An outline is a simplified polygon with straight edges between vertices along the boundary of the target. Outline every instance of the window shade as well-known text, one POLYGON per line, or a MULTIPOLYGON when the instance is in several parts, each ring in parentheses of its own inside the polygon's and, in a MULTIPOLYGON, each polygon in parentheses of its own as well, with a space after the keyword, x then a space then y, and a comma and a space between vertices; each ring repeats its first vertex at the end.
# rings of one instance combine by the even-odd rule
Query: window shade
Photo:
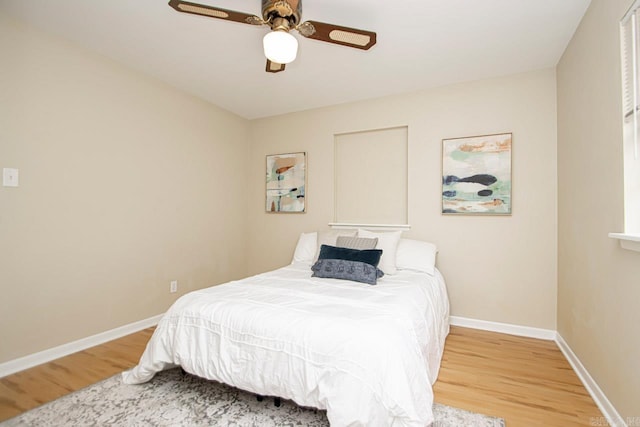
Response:
POLYGON ((636 159, 638 155, 638 151, 640 116, 639 106, 640 98, 640 67, 638 62, 640 57, 640 0, 636 0, 632 7, 622 19, 620 28, 621 40, 622 77, 623 89, 623 111, 625 127, 631 126, 629 131, 633 140, 633 145, 636 159))
POLYGON ((392 128, 336 135, 335 140, 335 221, 339 223, 364 224, 407 224, 408 138, 407 127, 392 128))

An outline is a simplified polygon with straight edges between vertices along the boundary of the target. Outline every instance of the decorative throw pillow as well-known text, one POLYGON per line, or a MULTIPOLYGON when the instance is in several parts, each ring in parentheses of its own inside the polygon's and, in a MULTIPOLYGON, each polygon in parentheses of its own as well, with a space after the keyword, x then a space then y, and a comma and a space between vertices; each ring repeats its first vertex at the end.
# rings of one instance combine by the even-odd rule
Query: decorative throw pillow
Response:
POLYGON ((378 242, 378 238, 364 238, 358 237, 338 236, 335 246, 340 247, 354 249, 362 250, 367 249, 375 249, 378 242))
POLYGON ((358 229, 358 237, 371 238, 378 238, 377 249, 383 249, 383 254, 380 263, 379 268, 386 274, 392 275, 396 273, 396 258, 397 248, 401 235, 402 231, 376 233, 361 229, 358 229))
POLYGON ((310 233, 301 233, 296 246, 293 257, 292 263, 301 263, 309 265, 313 264, 317 249, 317 232, 310 233))
POLYGON ((385 275, 382 271, 371 265, 363 262, 353 261, 338 259, 321 259, 316 262, 312 268, 313 272, 312 277, 341 279, 354 281, 373 285, 377 284, 377 279, 385 275))
POLYGON ((336 246, 338 236, 342 236, 355 237, 358 231, 346 230, 330 230, 328 231, 324 231, 318 232, 317 241, 317 248, 316 253, 314 257, 314 262, 317 261, 320 251, 321 246, 324 245, 336 246))
POLYGON ((383 251, 378 249, 360 250, 331 246, 322 244, 318 260, 329 259, 339 259, 366 263, 374 267, 377 267, 383 254, 383 251))
POLYGON ((431 275, 435 275, 435 267, 437 248, 434 244, 422 241, 407 239, 400 239, 398 246, 396 264, 398 270, 409 270, 427 273, 431 275))

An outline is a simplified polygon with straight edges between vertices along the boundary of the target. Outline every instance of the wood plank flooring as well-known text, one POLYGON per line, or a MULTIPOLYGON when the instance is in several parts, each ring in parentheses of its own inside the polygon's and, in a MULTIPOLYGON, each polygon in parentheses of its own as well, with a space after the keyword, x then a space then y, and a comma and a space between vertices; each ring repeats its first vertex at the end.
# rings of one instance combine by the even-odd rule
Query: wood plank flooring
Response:
MULTIPOLYGON (((602 417, 601 413, 554 342, 513 336, 452 326, 446 345, 438 381, 434 384, 435 400, 440 403, 504 418, 508 427, 521 426, 585 426, 594 425, 592 417, 602 417)), ((0 422, 73 391, 107 378, 136 364, 154 330, 150 328, 122 338, 0 379, 0 422)))
POLYGON ((597 407, 555 342, 456 327, 452 327, 447 340, 438 380, 434 386, 435 401, 448 405, 504 418, 507 426, 594 426, 594 420, 601 421, 602 414, 597 407))

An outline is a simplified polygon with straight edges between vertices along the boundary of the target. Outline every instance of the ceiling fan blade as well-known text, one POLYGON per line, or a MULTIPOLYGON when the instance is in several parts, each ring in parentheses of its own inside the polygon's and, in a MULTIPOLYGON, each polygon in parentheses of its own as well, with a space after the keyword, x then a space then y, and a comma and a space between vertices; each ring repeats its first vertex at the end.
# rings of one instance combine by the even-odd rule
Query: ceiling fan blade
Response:
POLYGON ((216 18, 232 21, 254 25, 260 25, 265 24, 263 20, 257 16, 235 11, 203 5, 195 3, 179 0, 170 0, 168 4, 177 11, 187 13, 216 18))
POLYGON ((346 27, 314 21, 306 21, 297 27, 298 32, 305 37, 322 41, 351 47, 360 49, 367 50, 376 44, 376 33, 374 32, 346 27))
POLYGON ((285 70, 285 64, 281 64, 273 62, 267 59, 266 68, 266 72, 275 73, 280 72, 285 70))

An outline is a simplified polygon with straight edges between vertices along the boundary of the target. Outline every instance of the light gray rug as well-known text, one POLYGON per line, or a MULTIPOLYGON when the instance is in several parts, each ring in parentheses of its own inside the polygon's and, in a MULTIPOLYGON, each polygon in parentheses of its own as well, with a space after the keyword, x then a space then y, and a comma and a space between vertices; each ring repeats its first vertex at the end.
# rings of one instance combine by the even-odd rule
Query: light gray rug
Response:
MULTIPOLYGON (((300 407, 290 401, 283 400, 280 407, 276 407, 271 397, 258 402, 255 395, 225 385, 182 373, 179 368, 158 373, 151 382, 140 385, 124 385, 118 375, 41 406, 0 424, 1 427, 28 426, 154 426, 232 426, 243 427, 250 426, 325 427, 329 425, 324 411, 300 407)), ((481 415, 435 403, 434 410, 436 420, 432 427, 501 427, 505 424, 502 419, 481 415)))

